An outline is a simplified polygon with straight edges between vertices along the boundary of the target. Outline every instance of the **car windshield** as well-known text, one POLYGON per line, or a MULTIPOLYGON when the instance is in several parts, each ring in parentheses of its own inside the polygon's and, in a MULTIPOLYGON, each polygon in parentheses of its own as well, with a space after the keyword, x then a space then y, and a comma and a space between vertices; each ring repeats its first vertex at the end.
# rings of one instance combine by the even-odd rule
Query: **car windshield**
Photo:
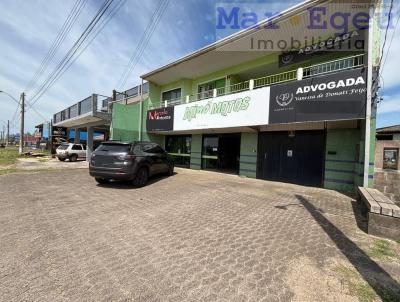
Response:
POLYGON ((119 143, 112 144, 108 143, 106 144, 101 144, 96 150, 96 151, 115 152, 129 152, 131 146, 128 144, 117 144, 119 143))
POLYGON ((69 144, 68 146, 68 144, 64 144, 62 145, 61 145, 57 148, 60 150, 64 150, 68 149, 69 144))

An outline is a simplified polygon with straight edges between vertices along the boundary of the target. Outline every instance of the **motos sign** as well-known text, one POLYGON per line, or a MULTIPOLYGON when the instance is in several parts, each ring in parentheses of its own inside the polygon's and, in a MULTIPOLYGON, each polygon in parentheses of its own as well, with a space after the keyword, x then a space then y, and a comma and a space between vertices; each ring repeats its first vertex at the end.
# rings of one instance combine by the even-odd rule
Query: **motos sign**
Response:
POLYGON ((173 129, 177 131, 203 129, 238 127, 262 125, 268 124, 268 116, 270 92, 270 87, 265 87, 259 89, 237 93, 186 104, 175 106, 174 111, 174 125, 173 129))
POLYGON ((271 95, 269 115, 269 124, 313 121, 338 120, 365 118, 366 86, 366 69, 356 69, 323 76, 315 77, 300 81, 279 85, 271 86, 271 95))

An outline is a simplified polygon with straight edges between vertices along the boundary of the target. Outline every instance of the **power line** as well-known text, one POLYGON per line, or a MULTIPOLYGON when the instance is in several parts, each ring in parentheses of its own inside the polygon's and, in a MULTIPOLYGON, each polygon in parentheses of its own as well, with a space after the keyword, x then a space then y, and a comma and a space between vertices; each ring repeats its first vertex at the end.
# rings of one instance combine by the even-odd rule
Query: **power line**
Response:
MULTIPOLYGON (((61 77, 63 73, 65 73, 80 56, 90 45, 93 41, 115 15, 119 10, 125 3, 128 0, 121 0, 118 4, 113 7, 102 21, 92 36, 90 40, 83 49, 79 52, 77 56, 72 59, 65 68, 62 73, 61 73, 52 81, 52 85, 53 84, 61 77)), ((33 109, 34 104, 32 103, 29 107, 33 109)), ((41 97, 42 93, 39 97, 41 97)))
POLYGON ((128 79, 128 78, 143 55, 143 53, 147 46, 158 24, 166 10, 167 9, 169 0, 160 0, 155 11, 152 16, 135 49, 132 55, 126 68, 122 74, 119 80, 117 85, 120 91, 122 89, 128 79))
MULTIPOLYGON (((98 27, 97 31, 93 33, 92 37, 83 49, 79 51, 77 55, 70 61, 69 60, 65 66, 63 71, 57 75, 57 77, 52 80, 51 85, 55 83, 71 66, 80 56, 90 45, 93 41, 98 35, 114 16, 123 5, 125 4, 126 0, 121 0, 117 5, 112 8, 112 9, 102 21, 98 27)), ((42 93, 39 97, 41 97, 42 93)), ((31 106, 33 105, 32 103, 31 106)))
POLYGON ((382 65, 381 72, 383 73, 384 68, 389 54, 390 48, 391 50, 392 43, 394 39, 397 27, 399 23, 400 18, 400 14, 399 17, 397 19, 393 33, 390 41, 388 49, 386 53, 386 55, 384 61, 382 65))
MULTIPOLYGON (((380 59, 379 66, 381 65, 384 54, 385 47, 386 45, 388 30, 390 26, 391 19, 391 15, 393 7, 394 2, 395 1, 391 0, 390 9, 389 7, 388 21, 385 32, 384 40, 382 48, 382 51, 380 59)), ((371 28, 370 30, 372 30, 371 28)))
POLYGON ((57 78, 65 68, 65 67, 71 60, 93 30, 110 6, 114 0, 105 0, 101 7, 95 16, 78 39, 70 49, 65 56, 59 63, 53 71, 46 80, 36 92, 32 98, 32 102, 30 103, 29 107, 33 106, 40 98, 54 83, 57 78))
POLYGON ((40 78, 46 70, 53 59, 59 48, 66 38, 77 19, 81 13, 87 2, 87 0, 76 0, 75 3, 63 24, 61 29, 57 35, 50 48, 43 59, 40 65, 27 85, 24 91, 30 91, 30 89, 34 87, 36 83, 40 78))

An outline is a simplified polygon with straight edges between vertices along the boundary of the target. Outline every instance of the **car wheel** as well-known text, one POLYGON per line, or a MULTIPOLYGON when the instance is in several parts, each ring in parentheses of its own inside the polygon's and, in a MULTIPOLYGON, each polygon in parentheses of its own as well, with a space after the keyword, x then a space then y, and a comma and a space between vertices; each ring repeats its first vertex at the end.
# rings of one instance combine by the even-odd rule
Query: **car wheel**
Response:
POLYGON ((58 160, 63 162, 64 161, 67 159, 63 158, 58 158, 58 160))
POLYGON ((175 164, 171 163, 168 170, 168 176, 172 176, 174 173, 174 165, 175 164))
POLYGON ((98 178, 96 177, 95 179, 97 183, 101 184, 105 184, 109 183, 109 180, 108 179, 98 178))
POLYGON ((72 163, 73 162, 77 161, 78 157, 76 154, 74 154, 70 156, 69 159, 72 163))
POLYGON ((134 186, 138 187, 142 187, 146 185, 148 181, 149 174, 147 169, 143 167, 137 171, 137 172, 135 177, 133 181, 134 186))

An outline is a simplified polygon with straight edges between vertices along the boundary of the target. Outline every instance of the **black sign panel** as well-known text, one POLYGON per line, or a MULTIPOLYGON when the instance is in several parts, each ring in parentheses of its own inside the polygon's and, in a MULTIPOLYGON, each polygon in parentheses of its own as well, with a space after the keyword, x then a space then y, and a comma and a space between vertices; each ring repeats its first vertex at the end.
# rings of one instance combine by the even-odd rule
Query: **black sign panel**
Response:
POLYGON ((150 109, 147 113, 147 121, 146 125, 147 131, 168 131, 173 130, 174 111, 174 107, 165 107, 167 108, 163 108, 151 110, 150 109))
MULTIPOLYGON (((302 48, 295 48, 288 52, 279 55, 279 67, 289 66, 289 65, 298 63, 306 61, 310 59, 333 51, 337 52, 338 51, 348 52, 350 54, 354 54, 354 51, 364 52, 366 46, 365 35, 365 31, 360 30, 351 32, 340 35, 335 36, 323 41, 313 41, 315 40, 308 41, 307 46, 302 48)), ((293 41, 292 43, 294 47, 295 45, 301 43, 293 41)))
POLYGON ((52 131, 52 135, 55 136, 62 137, 66 137, 67 135, 67 129, 63 127, 57 127, 53 126, 52 131))
POLYGON ((324 76, 313 77, 308 79, 279 85, 271 86, 270 97, 269 124, 300 122, 313 121, 338 120, 365 118, 365 109, 367 93, 366 69, 361 68, 352 70, 340 72, 324 76))

